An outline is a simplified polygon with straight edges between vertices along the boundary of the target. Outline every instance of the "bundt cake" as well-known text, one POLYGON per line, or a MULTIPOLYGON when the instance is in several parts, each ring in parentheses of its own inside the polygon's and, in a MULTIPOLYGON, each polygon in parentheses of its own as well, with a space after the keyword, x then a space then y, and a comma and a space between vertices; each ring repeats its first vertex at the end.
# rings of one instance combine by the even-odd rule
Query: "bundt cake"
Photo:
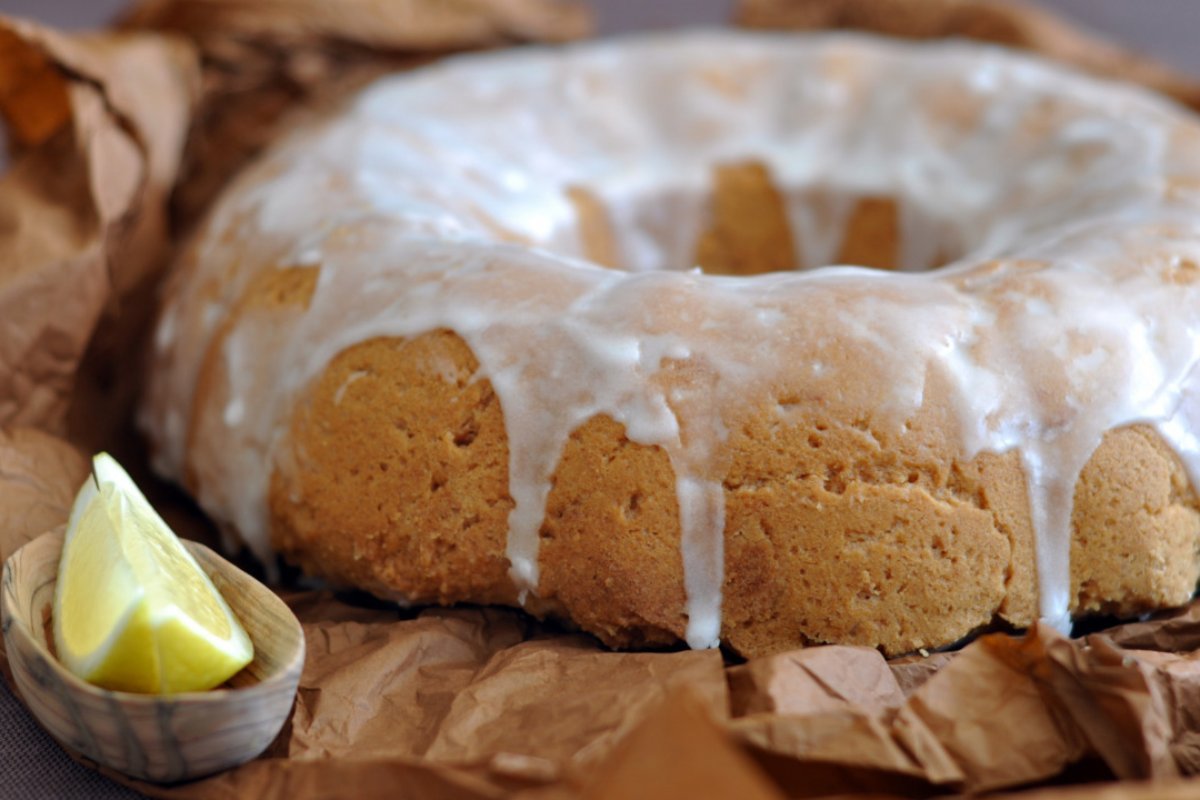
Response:
POLYGON ((188 487, 206 510, 265 559, 277 552, 308 572, 405 602, 521 604, 535 614, 560 616, 616 646, 725 644, 747 656, 819 641, 870 645, 892 654, 945 645, 1000 620, 1017 627, 1097 612, 1130 614, 1187 602, 1200 572, 1200 121, 1168 100, 998 48, 962 42, 906 43, 860 35, 727 32, 672 34, 460 57, 377 82, 333 115, 295 130, 229 186, 167 283, 142 416, 160 470, 188 487))

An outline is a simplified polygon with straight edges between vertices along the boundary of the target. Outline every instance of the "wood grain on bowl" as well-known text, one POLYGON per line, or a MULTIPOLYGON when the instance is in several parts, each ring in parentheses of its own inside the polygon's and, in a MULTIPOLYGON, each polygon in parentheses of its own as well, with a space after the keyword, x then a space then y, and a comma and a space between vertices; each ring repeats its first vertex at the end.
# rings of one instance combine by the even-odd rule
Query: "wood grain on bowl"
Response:
POLYGON ((46 730, 64 747, 133 777, 160 782, 188 780, 221 771, 254 758, 269 746, 290 714, 305 655, 304 634, 294 615, 272 591, 204 546, 191 542, 184 542, 238 616, 255 645, 254 661, 227 683, 229 688, 165 696, 109 691, 88 684, 66 670, 53 655, 48 622, 64 535, 60 530, 43 535, 20 549, 5 563, 0 591, 0 616, 6 648, 20 697, 46 730))

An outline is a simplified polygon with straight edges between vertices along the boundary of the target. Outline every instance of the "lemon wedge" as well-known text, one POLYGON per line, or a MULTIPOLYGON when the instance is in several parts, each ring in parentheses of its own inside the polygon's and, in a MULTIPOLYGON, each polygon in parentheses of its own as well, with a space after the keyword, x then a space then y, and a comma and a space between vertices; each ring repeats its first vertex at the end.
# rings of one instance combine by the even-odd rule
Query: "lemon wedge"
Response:
POLYGON ((72 672, 90 683, 109 689, 158 694, 205 690, 220 685, 252 660, 252 642, 213 583, 116 460, 103 452, 93 459, 93 473, 80 490, 72 508, 59 567, 53 607, 53 633, 59 659, 72 672))

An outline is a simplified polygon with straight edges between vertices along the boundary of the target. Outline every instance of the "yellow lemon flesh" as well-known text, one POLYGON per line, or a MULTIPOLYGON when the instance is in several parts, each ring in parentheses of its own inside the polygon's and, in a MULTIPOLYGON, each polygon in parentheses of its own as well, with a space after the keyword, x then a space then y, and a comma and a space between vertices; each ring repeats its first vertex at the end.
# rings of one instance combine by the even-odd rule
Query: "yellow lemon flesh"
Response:
POLYGON ((53 632, 59 659, 70 671, 87 681, 108 689, 161 694, 205 690, 220 685, 252 660, 253 650, 250 639, 206 573, 152 507, 122 467, 106 453, 95 457, 92 475, 78 492, 69 521, 54 595, 53 632))

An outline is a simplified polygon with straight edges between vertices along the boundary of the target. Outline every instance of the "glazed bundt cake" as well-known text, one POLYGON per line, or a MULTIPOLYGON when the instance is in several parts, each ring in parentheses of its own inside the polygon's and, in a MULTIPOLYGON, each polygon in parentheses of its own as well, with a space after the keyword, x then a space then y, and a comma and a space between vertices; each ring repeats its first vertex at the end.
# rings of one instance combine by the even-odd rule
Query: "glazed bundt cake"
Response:
POLYGON ((1130 614, 1187 602, 1200 575, 1200 370, 1200 120, 1149 92, 1083 76, 1025 55, 963 42, 916 44, 859 36, 727 32, 677 34, 463 57, 379 81, 332 116, 294 131, 231 184, 178 264, 167 287, 143 415, 160 471, 185 483, 206 510, 265 559, 277 553, 311 573, 411 603, 509 603, 563 617, 615 646, 721 642, 747 656, 815 642, 861 643, 895 653, 948 644, 1000 620, 1017 627, 1097 612, 1130 614))

